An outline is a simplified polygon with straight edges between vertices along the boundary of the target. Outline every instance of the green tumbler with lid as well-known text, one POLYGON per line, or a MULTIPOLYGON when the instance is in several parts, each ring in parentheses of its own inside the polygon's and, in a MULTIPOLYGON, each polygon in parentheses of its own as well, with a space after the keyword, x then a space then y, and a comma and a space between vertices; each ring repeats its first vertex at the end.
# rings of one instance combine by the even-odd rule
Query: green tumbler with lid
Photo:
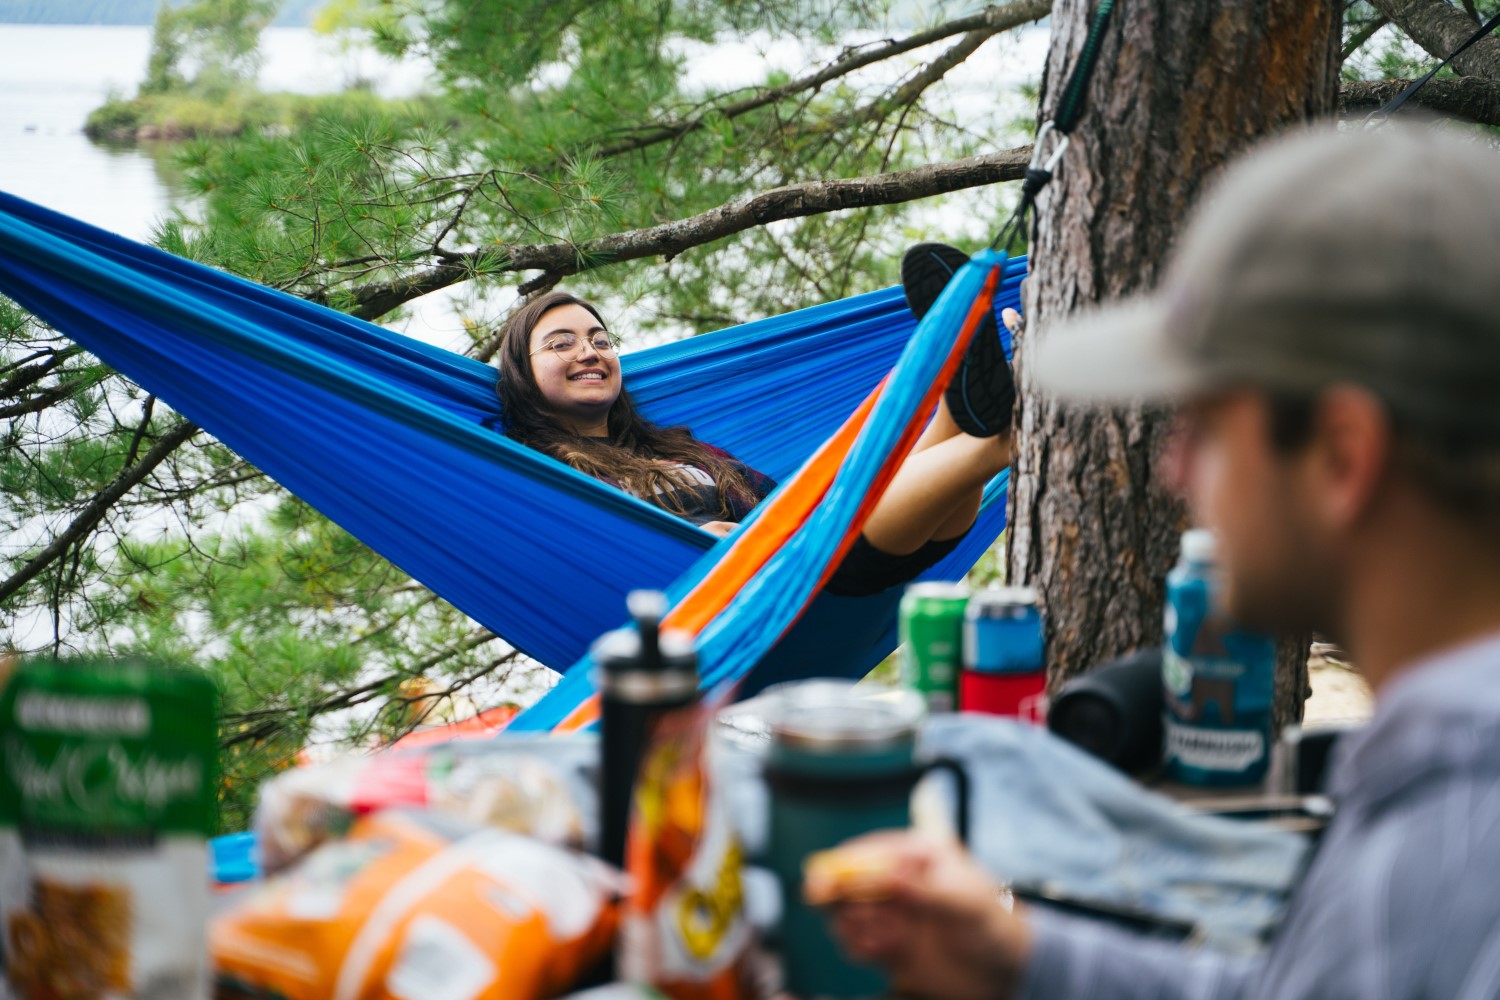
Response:
POLYGON ((848 960, 830 935, 824 914, 802 902, 803 864, 808 856, 874 830, 910 827, 910 794, 921 777, 936 767, 953 772, 958 789, 958 829, 966 835, 968 788, 963 769, 951 760, 918 761, 916 754, 917 731, 926 711, 917 693, 835 681, 811 681, 785 685, 772 690, 768 720, 773 736, 765 771, 770 793, 769 861, 783 890, 783 913, 779 936, 786 992, 803 999, 878 997, 887 991, 887 983, 877 969, 848 960))

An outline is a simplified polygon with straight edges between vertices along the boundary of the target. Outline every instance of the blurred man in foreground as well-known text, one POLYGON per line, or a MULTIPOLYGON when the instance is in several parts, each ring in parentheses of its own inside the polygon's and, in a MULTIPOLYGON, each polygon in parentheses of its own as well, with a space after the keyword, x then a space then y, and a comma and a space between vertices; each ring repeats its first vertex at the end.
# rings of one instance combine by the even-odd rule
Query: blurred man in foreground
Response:
POLYGON ((994 882, 959 847, 904 833, 877 834, 845 848, 865 855, 858 885, 809 878, 808 898, 828 905, 836 931, 851 953, 886 967, 898 992, 947 1000, 1091 997, 1500 997, 1500 537, 1500 153, 1441 133, 1387 128, 1355 134, 1307 133, 1274 143, 1236 165, 1180 243, 1161 290, 1040 337, 1029 365, 1041 388, 1075 400, 1166 399, 1182 403, 1180 441, 1162 469, 1188 499, 1197 522, 1217 531, 1230 612, 1245 624, 1275 630, 1317 630, 1338 639, 1375 689, 1378 707, 1372 725, 1342 745, 1328 786, 1339 810, 1267 953, 1250 961, 1182 949, 1034 908, 1005 910, 994 882))

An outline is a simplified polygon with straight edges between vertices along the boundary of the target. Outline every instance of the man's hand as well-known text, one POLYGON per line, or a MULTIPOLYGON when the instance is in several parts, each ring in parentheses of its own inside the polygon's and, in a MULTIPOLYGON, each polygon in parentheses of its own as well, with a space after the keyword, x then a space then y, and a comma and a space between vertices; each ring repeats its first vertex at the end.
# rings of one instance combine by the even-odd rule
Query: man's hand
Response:
POLYGON ((1000 887, 957 843, 907 831, 889 831, 864 836, 809 860, 803 889, 809 904, 827 907, 833 933, 851 957, 879 966, 889 975, 895 993, 941 1000, 1000 1000, 1015 993, 1029 947, 1030 935, 1023 918, 1002 903, 1000 887))
POLYGON ((711 521, 699 526, 704 530, 720 537, 725 537, 738 527, 738 522, 711 521))

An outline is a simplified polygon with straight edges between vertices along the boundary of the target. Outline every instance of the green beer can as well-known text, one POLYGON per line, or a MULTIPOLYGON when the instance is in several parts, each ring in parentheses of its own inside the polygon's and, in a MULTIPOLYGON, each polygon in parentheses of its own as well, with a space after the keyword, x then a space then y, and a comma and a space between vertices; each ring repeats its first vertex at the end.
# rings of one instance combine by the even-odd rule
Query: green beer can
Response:
POLYGON ((907 587, 901 602, 899 619, 900 661, 902 685, 920 694, 930 713, 956 711, 958 682, 962 661, 964 615, 969 596, 969 589, 964 584, 947 582, 920 582, 907 587))

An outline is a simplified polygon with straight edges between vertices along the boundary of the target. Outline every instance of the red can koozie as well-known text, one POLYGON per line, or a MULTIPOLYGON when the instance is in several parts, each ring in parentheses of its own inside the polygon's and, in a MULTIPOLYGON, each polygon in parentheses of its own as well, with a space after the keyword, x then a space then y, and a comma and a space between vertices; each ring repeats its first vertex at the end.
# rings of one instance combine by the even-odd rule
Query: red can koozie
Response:
POLYGON ((1044 722, 1046 713, 1046 670, 1018 673, 1000 673, 965 670, 960 675, 959 704, 961 711, 1009 716, 1036 723, 1044 722))

